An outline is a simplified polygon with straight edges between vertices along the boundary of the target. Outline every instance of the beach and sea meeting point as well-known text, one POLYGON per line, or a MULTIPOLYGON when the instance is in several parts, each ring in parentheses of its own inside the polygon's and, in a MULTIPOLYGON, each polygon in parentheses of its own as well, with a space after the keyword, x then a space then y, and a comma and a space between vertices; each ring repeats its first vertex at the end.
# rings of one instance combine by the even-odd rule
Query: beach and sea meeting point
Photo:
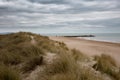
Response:
POLYGON ((120 80, 120 0, 0 0, 0 80, 120 80))

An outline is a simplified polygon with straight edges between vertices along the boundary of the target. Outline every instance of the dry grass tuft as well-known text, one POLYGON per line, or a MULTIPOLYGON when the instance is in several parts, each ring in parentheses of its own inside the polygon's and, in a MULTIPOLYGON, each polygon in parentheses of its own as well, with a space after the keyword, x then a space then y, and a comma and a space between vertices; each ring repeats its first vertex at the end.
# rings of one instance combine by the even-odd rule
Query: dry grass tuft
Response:
POLYGON ((21 80, 19 76, 19 73, 14 70, 13 69, 3 65, 1 65, 0 68, 0 80, 21 80))
POLYGON ((71 54, 73 58, 77 61, 89 61, 89 58, 81 52, 75 49, 72 49, 71 52, 73 54, 71 54))
POLYGON ((41 56, 34 56, 32 57, 25 62, 22 68, 23 73, 24 72, 28 72, 34 70, 38 65, 42 65, 43 63, 43 57, 41 56))
MULTIPOLYGON (((101 75, 96 76, 96 75, 92 70, 91 72, 90 68, 82 67, 82 65, 78 64, 74 58, 72 56, 65 53, 60 53, 54 63, 49 66, 48 65, 45 71, 45 72, 47 75, 48 80, 104 80, 101 75)), ((39 76, 38 80, 41 78, 39 76)))
POLYGON ((116 65, 115 61, 112 57, 108 55, 103 54, 100 56, 95 56, 95 60, 98 62, 92 67, 95 68, 97 70, 102 71, 100 72, 105 73, 109 75, 115 79, 115 80, 119 80, 120 78, 120 74, 119 76, 120 72, 116 71, 115 69, 117 68, 116 65))

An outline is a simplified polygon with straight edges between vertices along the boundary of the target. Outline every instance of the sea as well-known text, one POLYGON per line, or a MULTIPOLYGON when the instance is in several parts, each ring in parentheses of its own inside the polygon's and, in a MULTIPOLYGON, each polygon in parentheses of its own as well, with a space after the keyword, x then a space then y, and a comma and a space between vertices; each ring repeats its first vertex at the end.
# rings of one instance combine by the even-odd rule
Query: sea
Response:
POLYGON ((120 33, 51 33, 47 34, 43 34, 43 35, 50 36, 70 36, 83 35, 93 35, 96 37, 79 37, 77 38, 81 38, 89 40, 102 41, 107 42, 120 43, 120 33))
MULTIPOLYGON (((81 38, 89 40, 102 41, 107 42, 120 43, 120 33, 36 33, 44 36, 72 36, 85 35, 93 35, 96 37, 78 37, 76 38, 81 38)), ((11 32, 6 32, 8 33, 0 33, 1 34, 8 34, 11 32)))
POLYGON ((85 39, 98 41, 111 42, 116 43, 120 43, 120 33, 95 33, 91 35, 95 35, 95 37, 82 37, 85 39))

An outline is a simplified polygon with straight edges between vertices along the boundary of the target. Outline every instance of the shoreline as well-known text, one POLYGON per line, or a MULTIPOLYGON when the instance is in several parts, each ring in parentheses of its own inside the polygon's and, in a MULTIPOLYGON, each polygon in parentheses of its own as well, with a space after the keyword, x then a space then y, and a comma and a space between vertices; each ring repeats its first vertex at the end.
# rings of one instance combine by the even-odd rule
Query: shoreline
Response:
POLYGON ((119 60, 120 56, 120 43, 107 42, 101 41, 87 40, 87 39, 72 37, 48 37, 51 39, 57 41, 64 42, 67 46, 68 48, 75 49, 79 50, 79 51, 88 56, 93 56, 97 55, 106 54, 111 56, 115 59, 116 63, 120 66, 120 58, 119 60))
POLYGON ((92 39, 90 39, 86 37, 73 37, 75 38, 87 40, 100 42, 111 43, 120 44, 120 42, 116 41, 104 40, 92 39))
POLYGON ((119 45, 118 44, 120 45, 120 42, 110 41, 98 40, 90 39, 79 37, 71 37, 74 38, 80 39, 83 40, 81 39, 88 41, 99 42, 104 43, 115 44, 119 45))

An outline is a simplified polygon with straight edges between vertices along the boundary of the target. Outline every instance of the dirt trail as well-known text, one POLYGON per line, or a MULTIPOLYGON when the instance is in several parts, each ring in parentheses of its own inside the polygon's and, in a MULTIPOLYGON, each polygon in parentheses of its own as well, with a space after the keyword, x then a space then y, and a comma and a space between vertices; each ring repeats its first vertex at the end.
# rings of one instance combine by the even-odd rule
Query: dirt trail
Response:
POLYGON ((36 41, 34 38, 34 36, 30 36, 31 40, 31 44, 36 45, 37 42, 36 41))
POLYGON ((41 77, 41 80, 42 80, 43 77, 43 80, 46 80, 44 78, 45 74, 44 76, 44 71, 46 67, 46 66, 47 65, 51 65, 57 57, 56 58, 56 54, 52 53, 46 53, 46 55, 44 57, 44 61, 42 62, 45 62, 46 65, 42 65, 41 66, 37 66, 35 70, 34 70, 25 78, 22 80, 35 80, 39 77, 41 77))

